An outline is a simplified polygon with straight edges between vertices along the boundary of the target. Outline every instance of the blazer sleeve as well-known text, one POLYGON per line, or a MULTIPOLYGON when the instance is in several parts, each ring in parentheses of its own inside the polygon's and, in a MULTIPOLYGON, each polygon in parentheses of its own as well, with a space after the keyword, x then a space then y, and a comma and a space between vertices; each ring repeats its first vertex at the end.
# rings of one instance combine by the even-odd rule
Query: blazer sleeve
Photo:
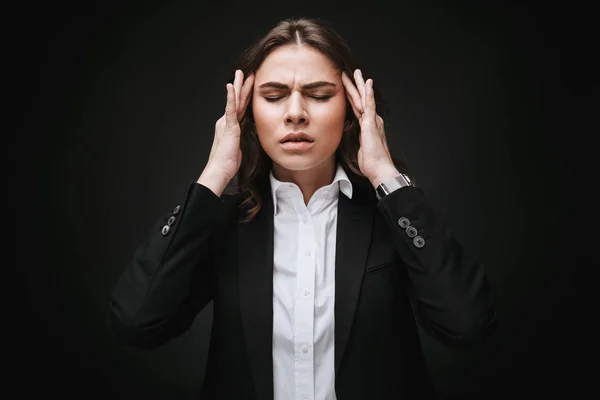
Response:
POLYGON ((208 188, 190 180, 185 189, 183 201, 162 217, 148 233, 144 241, 138 245, 130 261, 116 283, 111 295, 107 324, 112 337, 134 347, 145 348, 154 348, 187 331, 192 324, 196 315, 212 300, 215 283, 211 238, 219 226, 219 220, 222 213, 223 201, 208 188))
POLYGON ((380 200, 377 207, 385 217, 391 231, 395 248, 407 267, 409 279, 408 291, 416 318, 423 330, 443 344, 455 348, 462 348, 470 346, 490 336, 497 328, 495 297, 491 286, 486 276, 483 265, 469 255, 453 235, 451 229, 444 224, 428 204, 421 189, 417 187, 410 186, 398 189, 380 200))

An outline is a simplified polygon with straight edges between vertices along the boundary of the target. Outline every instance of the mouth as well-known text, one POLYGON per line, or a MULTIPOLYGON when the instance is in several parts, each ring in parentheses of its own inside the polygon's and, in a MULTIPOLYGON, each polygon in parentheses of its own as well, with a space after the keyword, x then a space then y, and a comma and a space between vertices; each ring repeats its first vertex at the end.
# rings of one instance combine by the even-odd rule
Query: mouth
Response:
POLYGON ((307 140, 289 140, 287 141, 281 142, 281 145, 284 150, 293 151, 304 151, 309 150, 313 145, 315 143, 307 140))
POLYGON ((291 151, 305 151, 309 149, 313 146, 314 140, 311 136, 303 132, 294 132, 286 135, 280 142, 280 143, 284 150, 291 151))
POLYGON ((314 142, 314 138, 309 135, 303 132, 291 132, 281 139, 281 143, 292 141, 295 142, 301 141, 314 142))

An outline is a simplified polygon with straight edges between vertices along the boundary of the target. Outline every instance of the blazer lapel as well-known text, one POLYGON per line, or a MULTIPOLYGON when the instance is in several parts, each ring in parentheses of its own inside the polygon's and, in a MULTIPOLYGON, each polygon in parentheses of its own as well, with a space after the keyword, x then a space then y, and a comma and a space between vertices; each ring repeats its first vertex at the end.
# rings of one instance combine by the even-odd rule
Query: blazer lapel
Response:
MULTIPOLYGON (((243 331, 252 375, 258 399, 273 400, 273 371, 272 348, 273 310, 273 205, 270 188, 263 192, 263 206, 253 222, 239 225, 238 248, 238 258, 240 305, 243 331)), ((354 315, 359 296, 370 243, 373 215, 373 207, 361 195, 355 186, 353 199, 349 199, 340 191, 338 207, 335 272, 335 372, 338 373, 351 329, 354 315)))
POLYGON ((360 192, 355 185, 353 199, 350 199, 340 192, 338 208, 335 271, 335 306, 334 310, 335 318, 335 372, 337 377, 349 337, 362 283, 371 238, 373 215, 373 208, 366 199, 362 197, 360 192))
POLYGON ((273 312, 273 207, 270 189, 262 192, 263 206, 253 221, 249 223, 239 224, 238 249, 239 289, 242 325, 251 372, 256 390, 258 399, 273 400, 273 371, 272 348, 273 312))

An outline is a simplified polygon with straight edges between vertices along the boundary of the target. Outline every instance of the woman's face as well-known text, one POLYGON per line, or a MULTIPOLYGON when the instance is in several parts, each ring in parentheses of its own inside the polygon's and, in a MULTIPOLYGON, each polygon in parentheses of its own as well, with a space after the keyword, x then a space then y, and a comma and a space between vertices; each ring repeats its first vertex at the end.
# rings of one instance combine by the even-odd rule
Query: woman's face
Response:
POLYGON ((332 159, 342 137, 346 113, 346 98, 340 72, 329 58, 313 48, 305 46, 288 45, 278 48, 267 56, 255 74, 252 105, 256 131, 262 147, 275 164, 287 170, 294 171, 308 170, 332 159), (287 134, 303 132, 311 137, 314 142, 307 144, 280 143, 287 134))

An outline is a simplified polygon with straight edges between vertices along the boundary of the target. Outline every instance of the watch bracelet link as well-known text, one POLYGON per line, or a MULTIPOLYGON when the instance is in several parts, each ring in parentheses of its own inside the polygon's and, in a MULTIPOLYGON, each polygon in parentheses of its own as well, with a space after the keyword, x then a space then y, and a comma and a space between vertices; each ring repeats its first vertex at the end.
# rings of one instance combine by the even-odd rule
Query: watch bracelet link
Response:
POLYGON ((380 200, 387 195, 392 192, 402 187, 409 186, 414 186, 412 182, 409 177, 405 174, 400 173, 400 175, 389 180, 382 182, 376 189, 376 195, 378 200, 380 200))

